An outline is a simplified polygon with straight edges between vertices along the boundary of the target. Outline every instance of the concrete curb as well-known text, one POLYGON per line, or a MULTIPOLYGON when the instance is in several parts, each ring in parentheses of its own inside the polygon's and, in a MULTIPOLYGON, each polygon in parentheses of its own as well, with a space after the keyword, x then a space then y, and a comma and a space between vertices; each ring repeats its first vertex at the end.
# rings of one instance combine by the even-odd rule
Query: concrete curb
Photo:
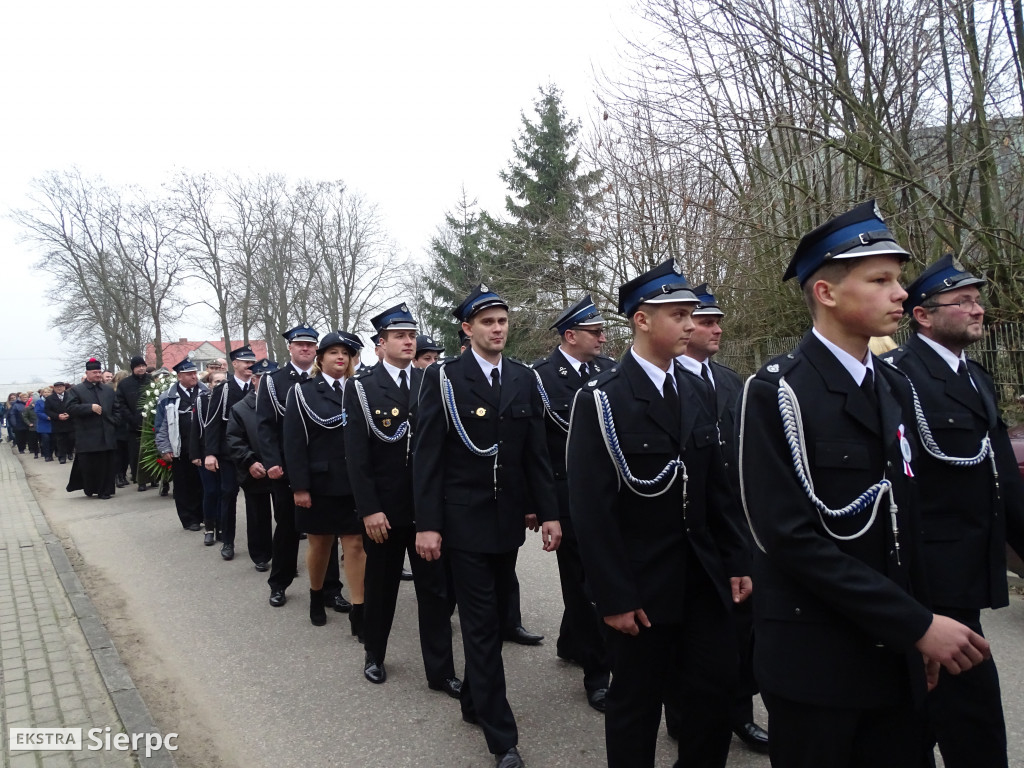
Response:
MULTIPOLYGON (((30 504, 35 507, 32 511, 39 534, 43 540, 56 573, 67 595, 114 707, 127 733, 156 733, 160 732, 120 656, 101 618, 67 556, 61 540, 52 532, 33 491, 30 504)), ((149 757, 141 753, 135 757, 143 768, 177 768, 173 755, 165 750, 159 750, 149 757)), ((23 466, 17 462, 22 478, 28 486, 23 466)))

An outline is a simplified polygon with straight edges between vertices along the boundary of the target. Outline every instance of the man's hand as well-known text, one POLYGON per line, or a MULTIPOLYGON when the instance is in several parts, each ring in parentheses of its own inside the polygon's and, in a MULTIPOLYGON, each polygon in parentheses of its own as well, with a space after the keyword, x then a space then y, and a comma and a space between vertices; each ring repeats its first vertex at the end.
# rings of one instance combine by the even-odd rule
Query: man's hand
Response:
POLYGON ((275 465, 267 470, 267 474, 270 479, 275 480, 281 479, 284 474, 283 469, 280 465, 275 465))
POLYGON ((926 664, 940 664, 951 674, 957 674, 970 669, 991 656, 990 645, 986 639, 969 628, 951 618, 935 614, 927 631, 914 645, 924 656, 926 664))
POLYGON ((102 406, 98 404, 92 404, 91 407, 92 410, 95 414, 102 415, 103 411, 102 406))
POLYGON ((748 576, 731 577, 730 581, 733 603, 741 603, 749 598, 752 593, 752 579, 748 576))
POLYGON ((213 472, 218 471, 219 465, 216 456, 210 455, 205 457, 204 465, 207 470, 213 472))
POLYGON ((939 681, 939 674, 942 666, 937 662, 924 657, 926 677, 927 689, 929 692, 937 686, 939 681))
POLYGON ((538 531, 540 527, 538 517, 535 513, 525 515, 524 524, 526 528, 534 532, 538 531))
POLYGON ((543 523, 541 527, 543 551, 555 551, 559 547, 562 537, 560 522, 556 520, 543 523))
POLYGON ((651 624, 642 608, 626 613, 604 617, 603 619, 606 624, 617 631, 627 634, 635 636, 639 634, 639 625, 650 628, 651 624))
POLYGON ((65 413, 61 413, 58 415, 58 419, 62 421, 66 421, 70 418, 69 414, 65 413))
POLYGON ((417 553, 426 560, 430 561, 439 559, 441 555, 441 544, 442 538, 440 533, 435 531, 417 532, 415 545, 417 553))
POLYGON ((311 496, 308 490, 298 490, 293 492, 294 505, 305 508, 311 508, 311 496))
POLYGON ((380 544, 389 537, 387 532, 390 528, 390 524, 384 512, 379 512, 363 518, 364 526, 368 537, 374 542, 380 544))
POLYGON ((249 472, 252 477, 256 479, 263 479, 267 474, 266 470, 260 462, 254 462, 249 468, 249 472))
POLYGON ((173 452, 166 452, 162 454, 163 461, 170 462, 173 460, 173 452))

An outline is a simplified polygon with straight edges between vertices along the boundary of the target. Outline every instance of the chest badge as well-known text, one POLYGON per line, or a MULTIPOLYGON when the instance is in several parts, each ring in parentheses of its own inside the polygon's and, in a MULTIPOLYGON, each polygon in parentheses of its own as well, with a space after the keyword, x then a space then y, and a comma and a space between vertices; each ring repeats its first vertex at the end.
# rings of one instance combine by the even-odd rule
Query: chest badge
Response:
POLYGON ((398 408, 396 407, 392 409, 391 414, 391 415, 396 417, 398 416, 400 412, 398 408))
POLYGON ((381 415, 381 411, 378 409, 375 410, 375 415, 381 415))
POLYGON ((475 414, 478 417, 485 417, 487 412, 485 408, 481 407, 480 407, 476 409, 475 414))
POLYGON ((385 427, 390 427, 391 425, 391 419, 387 418, 389 419, 383 419, 381 424, 385 427))
POLYGON ((567 377, 567 369, 564 367, 560 367, 558 370, 559 375, 562 377, 567 377))

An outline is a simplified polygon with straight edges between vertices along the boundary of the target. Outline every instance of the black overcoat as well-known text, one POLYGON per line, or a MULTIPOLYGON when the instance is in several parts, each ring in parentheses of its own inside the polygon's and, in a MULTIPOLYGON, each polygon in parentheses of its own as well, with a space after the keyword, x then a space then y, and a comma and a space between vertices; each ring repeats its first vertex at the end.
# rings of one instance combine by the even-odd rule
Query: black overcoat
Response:
POLYGON ((67 410, 75 427, 75 449, 77 453, 85 453, 112 450, 116 449, 117 427, 120 421, 120 411, 117 405, 113 388, 105 384, 84 382, 69 388, 67 410), (96 414, 92 409, 92 404, 100 404, 103 414, 96 414))
POLYGON ((250 474, 249 469, 253 464, 261 461, 258 451, 258 421, 255 409, 257 392, 251 391, 231 409, 225 435, 230 459, 235 464, 237 481, 250 493, 269 493, 271 489, 271 481, 266 477, 256 479, 250 474))

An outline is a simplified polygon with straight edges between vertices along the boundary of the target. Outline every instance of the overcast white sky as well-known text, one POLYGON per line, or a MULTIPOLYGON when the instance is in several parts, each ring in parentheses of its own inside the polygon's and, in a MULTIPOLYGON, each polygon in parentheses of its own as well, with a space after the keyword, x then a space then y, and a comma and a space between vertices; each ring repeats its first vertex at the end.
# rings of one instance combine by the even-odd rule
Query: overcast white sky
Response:
MULTIPOLYGON (((432 3, 268 2, 75 2, 53 0, 43 3, 7 3, 0 38, 0 214, 23 205, 32 178, 73 165, 113 183, 158 184, 179 167, 193 171, 282 172, 292 178, 342 179, 378 205, 402 251, 419 258, 463 187, 488 210, 500 209, 506 192, 496 175, 509 161, 523 111, 531 112, 538 87, 550 81, 562 88, 569 113, 588 124, 595 110, 593 69, 614 69, 627 30, 637 26, 629 0, 521 0, 515 4, 454 0, 432 3)), ((53 312, 42 299, 48 278, 30 270, 40 255, 17 240, 17 230, 4 218, 0 223, 0 383, 58 378, 65 360, 81 356, 48 327, 53 312)), ((172 328, 167 336, 212 337, 204 317, 193 327, 172 328)))

